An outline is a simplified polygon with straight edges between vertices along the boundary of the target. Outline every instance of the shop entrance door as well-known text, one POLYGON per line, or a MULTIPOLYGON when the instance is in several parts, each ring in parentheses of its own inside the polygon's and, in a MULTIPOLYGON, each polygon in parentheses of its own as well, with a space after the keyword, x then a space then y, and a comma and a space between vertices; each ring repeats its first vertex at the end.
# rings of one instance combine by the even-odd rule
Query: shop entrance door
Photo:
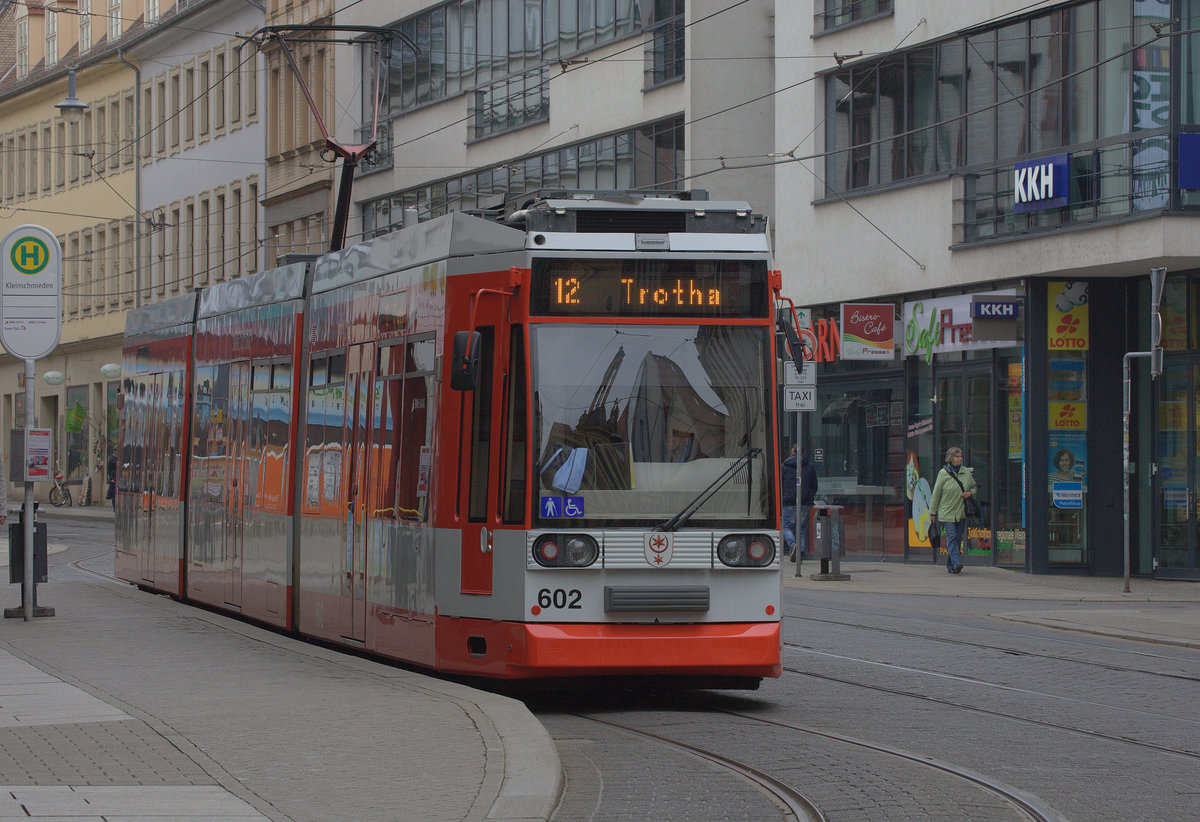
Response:
MULTIPOLYGON (((993 379, 991 363, 965 363, 939 367, 937 373, 935 403, 936 460, 940 470, 947 449, 956 445, 963 450, 963 465, 972 469, 978 487, 975 495, 983 510, 982 522, 971 522, 969 535, 963 547, 965 560, 978 564, 992 564, 991 483, 993 459, 993 379)), ((945 562, 944 543, 935 562, 945 562)))
POLYGON ((1167 360, 1158 383, 1159 399, 1156 410, 1157 446, 1156 460, 1158 468, 1155 499, 1156 520, 1155 561, 1155 577, 1200 579, 1197 545, 1197 457, 1200 452, 1200 411, 1195 410, 1200 388, 1200 357, 1186 356, 1167 360))

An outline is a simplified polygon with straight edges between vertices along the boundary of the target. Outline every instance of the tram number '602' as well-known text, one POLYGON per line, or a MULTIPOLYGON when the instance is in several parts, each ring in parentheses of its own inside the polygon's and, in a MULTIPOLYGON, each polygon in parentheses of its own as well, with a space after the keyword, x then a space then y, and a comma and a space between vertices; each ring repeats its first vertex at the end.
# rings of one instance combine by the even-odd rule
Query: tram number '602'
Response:
POLYGON ((574 609, 581 609, 582 592, 576 588, 568 590, 559 588, 553 589, 543 588, 538 591, 538 604, 541 608, 574 609))

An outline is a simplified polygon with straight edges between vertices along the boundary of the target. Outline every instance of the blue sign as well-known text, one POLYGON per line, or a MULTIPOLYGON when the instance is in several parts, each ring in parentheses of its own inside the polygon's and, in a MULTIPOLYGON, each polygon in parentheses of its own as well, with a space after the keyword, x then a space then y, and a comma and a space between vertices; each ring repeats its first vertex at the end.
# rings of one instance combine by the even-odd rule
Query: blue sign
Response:
POLYGON ((992 319, 1016 319, 1019 314, 1020 300, 981 297, 975 296, 971 305, 971 318, 992 319))
POLYGON ((1016 163, 1014 167, 1014 213, 1023 213, 1066 206, 1069 201, 1068 181, 1069 177, 1069 154, 1059 154, 1048 157, 1016 163))
POLYGON ((1186 190, 1195 190, 1200 189, 1200 133, 1182 133, 1177 135, 1178 143, 1178 165, 1179 187, 1186 190))
POLYGON ((568 496, 564 498, 564 516, 574 518, 583 517, 585 513, 585 504, 584 497, 580 496, 568 496))
POLYGON ((558 496, 542 496, 540 499, 541 516, 545 518, 560 518, 564 516, 563 511, 563 498, 558 496))
POLYGON ((1061 509, 1081 509, 1083 505, 1083 482, 1068 482, 1056 481, 1051 484, 1052 494, 1052 501, 1055 507, 1061 509))

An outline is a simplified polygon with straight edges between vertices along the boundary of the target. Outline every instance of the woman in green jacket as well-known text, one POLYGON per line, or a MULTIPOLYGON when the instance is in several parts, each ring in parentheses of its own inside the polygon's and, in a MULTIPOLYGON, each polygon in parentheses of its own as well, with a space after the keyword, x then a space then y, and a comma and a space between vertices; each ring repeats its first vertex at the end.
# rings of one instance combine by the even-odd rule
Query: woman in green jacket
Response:
POLYGON ((932 516, 931 527, 944 526, 945 544, 948 552, 947 569, 948 573, 962 573, 962 541, 966 534, 966 524, 964 499, 973 495, 977 489, 971 468, 962 468, 963 453, 960 447, 950 447, 945 454, 945 464, 939 472, 935 482, 930 505, 932 516))

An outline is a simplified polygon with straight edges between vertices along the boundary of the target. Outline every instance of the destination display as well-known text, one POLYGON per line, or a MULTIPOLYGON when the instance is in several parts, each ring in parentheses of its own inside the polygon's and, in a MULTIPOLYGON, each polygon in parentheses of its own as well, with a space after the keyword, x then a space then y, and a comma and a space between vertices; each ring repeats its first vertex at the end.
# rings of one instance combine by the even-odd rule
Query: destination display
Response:
POLYGON ((770 307, 765 263, 722 260, 634 260, 576 259, 564 260, 545 259, 535 261, 532 280, 531 313, 539 315, 662 316, 700 317, 766 317, 770 307))

